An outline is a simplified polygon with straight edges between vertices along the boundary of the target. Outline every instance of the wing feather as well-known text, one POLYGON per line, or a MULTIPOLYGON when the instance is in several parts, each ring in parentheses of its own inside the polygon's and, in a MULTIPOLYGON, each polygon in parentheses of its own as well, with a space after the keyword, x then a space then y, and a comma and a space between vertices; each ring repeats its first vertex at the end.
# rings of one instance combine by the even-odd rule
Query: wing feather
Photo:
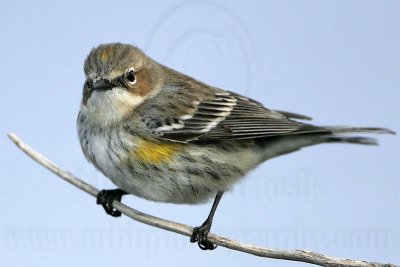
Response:
MULTIPOLYGON (((283 135, 287 135, 311 132, 321 132, 326 131, 326 129, 297 121, 298 120, 305 120, 310 118, 305 116, 289 112, 280 112, 268 109, 258 102, 231 92, 221 91, 216 90, 213 94, 209 93, 203 97, 197 97, 187 108, 187 113, 179 115, 179 118, 152 118, 147 125, 158 137, 178 142, 187 142, 199 140, 241 139, 268 137, 283 135), (157 120, 157 122, 151 120, 157 120)), ((190 94, 187 94, 184 102, 187 105, 190 94)))

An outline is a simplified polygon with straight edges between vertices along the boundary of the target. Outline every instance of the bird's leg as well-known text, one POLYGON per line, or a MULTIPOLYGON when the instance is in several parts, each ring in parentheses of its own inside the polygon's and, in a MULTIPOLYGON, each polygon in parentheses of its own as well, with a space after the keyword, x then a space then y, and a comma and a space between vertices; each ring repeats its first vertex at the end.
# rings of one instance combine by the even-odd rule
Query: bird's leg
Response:
POLYGON ((210 212, 207 218, 201 226, 193 228, 193 232, 190 240, 192 243, 197 242, 199 247, 203 250, 212 250, 216 248, 217 246, 209 241, 208 242, 207 236, 210 231, 210 230, 215 212, 222 197, 224 192, 222 191, 218 191, 214 201, 210 212))
POLYGON ((126 192, 120 189, 115 189, 111 190, 101 190, 97 195, 97 199, 96 203, 103 206, 103 207, 107 214, 108 214, 114 217, 118 217, 121 216, 121 212, 115 209, 114 209, 112 204, 114 200, 121 201, 123 195, 127 194, 126 192))

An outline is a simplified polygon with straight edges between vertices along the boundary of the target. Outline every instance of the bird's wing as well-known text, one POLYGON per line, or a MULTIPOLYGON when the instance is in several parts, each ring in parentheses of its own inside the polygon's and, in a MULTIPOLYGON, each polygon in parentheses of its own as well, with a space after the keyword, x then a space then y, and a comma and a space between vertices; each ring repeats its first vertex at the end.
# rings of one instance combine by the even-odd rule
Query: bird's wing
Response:
MULTIPOLYGON (((163 116, 153 117, 145 117, 144 122, 158 138, 184 143, 197 140, 245 139, 267 137, 296 134, 300 133, 323 132, 323 128, 318 127, 291 119, 311 119, 305 116, 288 112, 279 112, 268 109, 258 102, 234 93, 220 90, 198 98, 189 104, 185 100, 186 110, 180 113, 179 117, 167 117, 163 116)), ((178 108, 180 103, 175 102, 178 108)), ((179 97, 174 100, 178 101, 179 97)))

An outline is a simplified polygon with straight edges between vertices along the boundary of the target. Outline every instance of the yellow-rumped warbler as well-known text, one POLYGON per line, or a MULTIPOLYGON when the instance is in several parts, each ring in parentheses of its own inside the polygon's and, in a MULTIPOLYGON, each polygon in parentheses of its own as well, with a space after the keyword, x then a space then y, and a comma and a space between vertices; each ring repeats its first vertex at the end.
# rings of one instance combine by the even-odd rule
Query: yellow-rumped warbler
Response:
POLYGON ((303 147, 322 143, 333 142, 364 144, 377 144, 374 139, 356 136, 343 136, 349 133, 395 133, 387 129, 381 128, 327 127, 316 126, 299 121, 309 119, 308 117, 288 112, 270 110, 257 101, 206 84, 162 65, 151 59, 136 47, 125 44, 116 43, 101 45, 93 49, 86 59, 84 66, 86 78, 83 90, 83 97, 77 122, 78 132, 82 149, 87 159, 119 188, 115 190, 102 190, 97 197, 98 204, 102 204, 108 214, 115 216, 121 216, 112 206, 112 201, 116 199, 121 200, 122 194, 132 194, 152 201, 191 204, 204 202, 216 195, 212 209, 206 221, 199 227, 194 228, 191 242, 197 242, 202 249, 213 249, 214 245, 207 240, 213 216, 223 192, 228 190, 241 178, 261 163, 269 159, 298 150, 303 147))

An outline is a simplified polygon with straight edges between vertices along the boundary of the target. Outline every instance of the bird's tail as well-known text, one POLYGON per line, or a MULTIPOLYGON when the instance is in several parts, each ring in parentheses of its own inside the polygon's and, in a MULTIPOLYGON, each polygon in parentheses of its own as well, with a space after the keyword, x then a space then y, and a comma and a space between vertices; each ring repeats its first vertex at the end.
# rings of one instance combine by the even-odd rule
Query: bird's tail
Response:
POLYGON ((326 142, 331 143, 348 143, 353 144, 374 145, 378 145, 377 139, 368 137, 358 136, 347 136, 345 135, 352 134, 397 134, 391 130, 386 128, 370 127, 345 127, 339 126, 337 127, 324 127, 328 133, 326 136, 326 142))
POLYGON ((330 131, 331 133, 335 134, 339 134, 358 133, 362 133, 381 134, 396 134, 395 132, 391 130, 386 128, 370 127, 347 127, 338 126, 334 127, 323 127, 326 129, 330 131))
POLYGON ((374 145, 378 145, 377 139, 373 138, 355 135, 351 134, 395 134, 395 132, 389 129, 372 127, 318 127, 318 130, 314 132, 300 133, 299 134, 282 136, 271 138, 265 138, 258 140, 258 143, 262 149, 263 153, 263 160, 265 160, 282 155, 293 152, 302 148, 305 147, 323 143, 346 143, 351 144, 374 145))

